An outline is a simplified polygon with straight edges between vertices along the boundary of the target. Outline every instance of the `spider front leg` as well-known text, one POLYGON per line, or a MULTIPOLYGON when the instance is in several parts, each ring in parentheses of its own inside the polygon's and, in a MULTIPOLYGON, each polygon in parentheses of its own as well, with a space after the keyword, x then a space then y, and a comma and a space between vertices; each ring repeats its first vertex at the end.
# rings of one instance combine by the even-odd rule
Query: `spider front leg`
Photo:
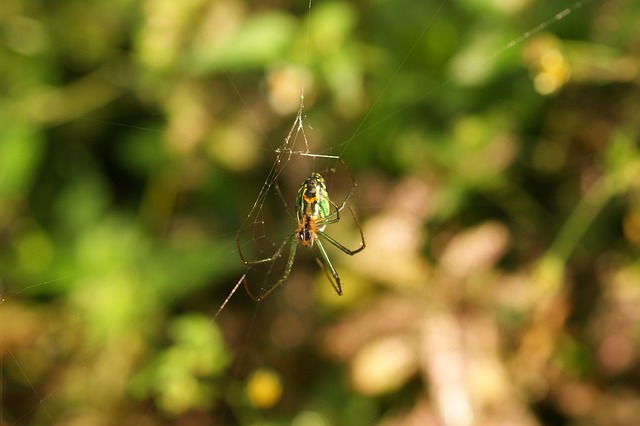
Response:
POLYGON ((340 221, 340 210, 336 204, 332 201, 332 200, 328 199, 327 200, 336 210, 323 218, 316 221, 316 224, 319 225, 324 226, 330 224, 336 223, 340 221))
POLYGON ((325 273, 329 281, 338 295, 342 296, 342 291, 340 279, 339 275, 333 266, 331 262, 325 249, 320 240, 316 240, 316 244, 321 255, 324 260, 324 265, 317 257, 316 259, 317 263, 325 273), (328 266, 331 272, 331 276, 325 266, 328 266))

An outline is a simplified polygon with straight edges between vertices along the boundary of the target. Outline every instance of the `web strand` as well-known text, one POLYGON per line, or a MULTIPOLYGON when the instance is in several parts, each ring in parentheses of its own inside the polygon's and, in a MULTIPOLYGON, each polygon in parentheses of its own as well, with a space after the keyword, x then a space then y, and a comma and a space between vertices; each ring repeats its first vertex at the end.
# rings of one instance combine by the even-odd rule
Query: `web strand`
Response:
MULTIPOLYGON (((521 44, 526 40, 564 19, 571 14, 589 4, 593 0, 582 0, 575 3, 570 7, 563 9, 545 21, 512 40, 474 64, 462 70, 455 73, 436 87, 429 90, 409 103, 375 122, 365 126, 366 122, 381 100, 389 88, 399 72, 403 67, 419 41, 424 35, 433 22, 433 18, 427 22, 418 36, 417 40, 411 47, 405 55, 400 64, 395 70, 392 76, 374 102, 368 110, 351 136, 345 141, 341 143, 340 155, 344 154, 350 144, 359 136, 379 126, 389 120, 401 114, 414 105, 461 78, 484 65, 488 62, 502 55, 507 51, 521 44)), ((436 14, 440 12, 447 0, 444 0, 437 9, 436 14)))

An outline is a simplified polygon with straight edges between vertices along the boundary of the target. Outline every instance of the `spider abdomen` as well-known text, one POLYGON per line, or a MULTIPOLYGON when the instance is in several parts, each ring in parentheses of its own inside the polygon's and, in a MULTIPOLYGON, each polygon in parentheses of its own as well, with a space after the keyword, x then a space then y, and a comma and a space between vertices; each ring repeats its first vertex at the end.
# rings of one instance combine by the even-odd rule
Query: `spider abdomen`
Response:
POLYGON ((313 221, 327 217, 330 213, 330 204, 325 182, 321 175, 317 173, 312 173, 302 184, 299 189, 296 199, 296 208, 298 219, 301 225, 306 218, 313 221))

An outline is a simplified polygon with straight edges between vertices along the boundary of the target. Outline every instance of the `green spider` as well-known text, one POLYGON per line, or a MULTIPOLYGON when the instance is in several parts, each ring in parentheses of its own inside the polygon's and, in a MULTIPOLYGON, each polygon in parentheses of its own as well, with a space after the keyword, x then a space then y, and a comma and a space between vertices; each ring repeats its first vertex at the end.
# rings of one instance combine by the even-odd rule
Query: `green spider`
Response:
POLYGON ((239 254, 244 264, 248 266, 273 262, 280 258, 285 247, 290 244, 289 256, 282 276, 277 282, 264 290, 260 296, 256 297, 249 290, 246 279, 246 274, 241 278, 250 297, 256 301, 261 301, 288 278, 292 269, 296 252, 298 246, 307 247, 317 246, 325 265, 329 268, 331 276, 326 270, 322 262, 316 258, 317 262, 327 275, 327 277, 338 295, 342 295, 342 289, 339 275, 332 264, 320 238, 321 237, 348 255, 353 255, 365 249, 365 241, 362 229, 353 209, 349 208, 360 233, 361 241, 360 247, 354 250, 349 249, 324 232, 327 225, 339 222, 341 212, 356 189, 357 184, 346 167, 346 163, 342 162, 353 182, 351 189, 339 207, 329 197, 324 178, 319 173, 313 173, 300 185, 296 199, 296 205, 297 227, 282 243, 271 257, 257 260, 247 260, 243 255, 240 244, 240 233, 237 234, 237 244, 239 254), (333 205, 334 211, 330 212, 333 205))

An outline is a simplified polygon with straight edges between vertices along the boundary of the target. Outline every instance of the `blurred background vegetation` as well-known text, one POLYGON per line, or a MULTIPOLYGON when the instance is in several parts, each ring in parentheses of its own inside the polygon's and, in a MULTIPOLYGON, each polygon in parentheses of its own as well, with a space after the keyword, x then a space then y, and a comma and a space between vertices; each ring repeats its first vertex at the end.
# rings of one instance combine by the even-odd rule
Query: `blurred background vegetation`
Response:
MULTIPOLYGON (((361 1, 300 1, 197 0, 85 1, 3 0, 0 10, 0 424, 5 425, 373 425, 632 425, 640 418, 640 152, 640 3, 620 0, 589 2, 466 0, 435 1, 383 0, 361 1), (234 241, 295 118, 302 84, 305 88, 305 130, 314 151, 341 155, 360 185, 353 202, 367 238, 367 250, 353 257, 331 253, 344 282, 344 296, 337 297, 310 255, 300 254, 288 283, 259 305, 239 290, 215 321, 214 314, 244 270, 234 241)), ((342 222, 332 236, 357 245, 356 228, 342 222)), ((283 214, 281 222, 265 225, 289 232, 292 220, 283 214)))

